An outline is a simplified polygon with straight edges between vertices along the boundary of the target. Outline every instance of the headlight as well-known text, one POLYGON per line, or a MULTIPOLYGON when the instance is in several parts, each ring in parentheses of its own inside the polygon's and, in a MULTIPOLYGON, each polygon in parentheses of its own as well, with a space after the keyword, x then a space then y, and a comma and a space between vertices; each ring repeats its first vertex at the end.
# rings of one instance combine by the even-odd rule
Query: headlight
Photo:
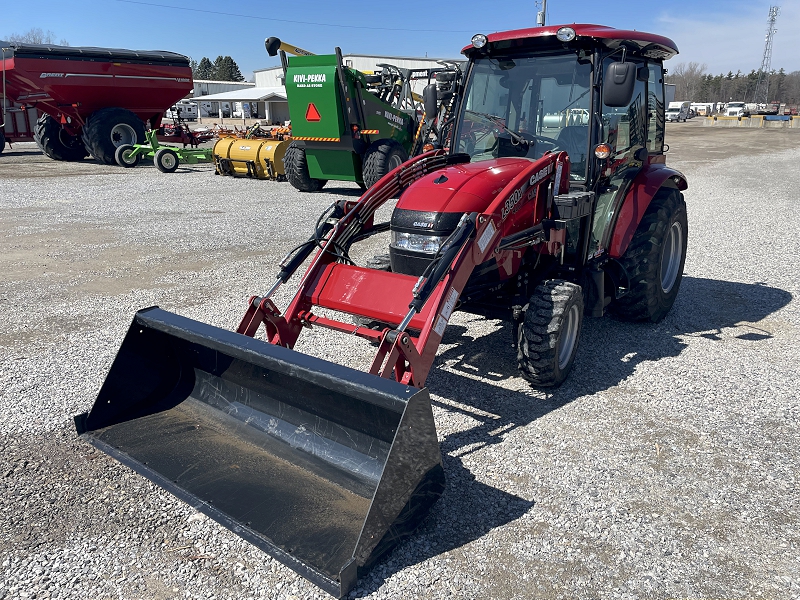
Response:
POLYGON ((406 250, 430 254, 435 254, 439 249, 446 238, 443 236, 433 236, 420 234, 391 231, 392 246, 398 249, 406 250))
POLYGON ((475 34, 471 39, 472 45, 478 49, 483 48, 487 44, 488 40, 486 35, 482 34, 475 34))

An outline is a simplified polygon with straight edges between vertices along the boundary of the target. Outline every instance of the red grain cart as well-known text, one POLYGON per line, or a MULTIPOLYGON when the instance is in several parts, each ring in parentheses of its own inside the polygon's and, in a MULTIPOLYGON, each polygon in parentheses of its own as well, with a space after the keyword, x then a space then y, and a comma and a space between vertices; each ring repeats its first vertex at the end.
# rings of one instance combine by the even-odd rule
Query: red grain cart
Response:
MULTIPOLYGON (((14 113, 6 110, 14 101, 24 109, 35 108, 41 113, 31 135, 45 154, 56 160, 79 161, 89 154, 107 164, 115 164, 114 154, 117 146, 144 142, 145 123, 157 129, 166 110, 193 89, 192 75, 187 56, 169 52, 27 44, 1 42, 2 64, 3 123, 14 113)), ((4 147, 6 139, 0 139, 0 148, 4 147)))

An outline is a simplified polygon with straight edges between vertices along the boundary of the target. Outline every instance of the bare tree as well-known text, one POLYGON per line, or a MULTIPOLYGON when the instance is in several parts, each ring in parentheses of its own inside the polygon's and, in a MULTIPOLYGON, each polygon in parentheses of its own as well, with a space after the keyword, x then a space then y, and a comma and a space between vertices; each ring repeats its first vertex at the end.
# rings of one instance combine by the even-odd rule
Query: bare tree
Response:
POLYGON ((687 63, 680 63, 673 68, 666 78, 666 83, 671 83, 676 85, 675 100, 683 101, 687 100, 691 101, 695 100, 695 96, 700 92, 707 67, 706 63, 691 62, 687 63))
MULTIPOLYGON (((41 28, 33 28, 22 34, 13 33, 8 36, 8 41, 19 43, 44 44, 56 44, 56 34, 50 30, 44 32, 41 28)), ((69 46, 69 42, 62 38, 58 43, 65 46, 69 46)))

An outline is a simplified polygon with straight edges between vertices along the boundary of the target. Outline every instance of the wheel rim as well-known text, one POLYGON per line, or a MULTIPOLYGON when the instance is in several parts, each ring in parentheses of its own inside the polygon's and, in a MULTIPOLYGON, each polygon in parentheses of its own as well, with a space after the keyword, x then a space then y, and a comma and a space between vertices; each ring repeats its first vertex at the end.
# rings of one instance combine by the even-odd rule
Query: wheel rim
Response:
POLYGON ((138 142, 135 130, 129 125, 124 123, 120 123, 111 128, 110 137, 113 144, 116 147, 126 144, 132 145, 138 142))
POLYGON ((136 157, 132 156, 134 149, 132 148, 122 152, 122 161, 126 164, 135 164, 136 160, 136 157))
POLYGON ((394 154, 390 156, 388 163, 388 170, 391 171, 400 166, 403 162, 402 158, 398 154, 394 154))
POLYGON ((175 156, 171 153, 166 152, 161 155, 160 161, 162 166, 166 169, 170 170, 176 166, 176 160, 175 156))
POLYGON ((663 246, 661 261, 661 286, 662 290, 665 294, 670 292, 673 288, 677 280, 679 272, 682 254, 683 238, 683 233, 682 228, 679 222, 674 222, 671 226, 663 246))
POLYGON ((562 333, 559 340, 558 349, 558 363, 559 369, 563 370, 568 365, 577 341, 579 318, 579 310, 577 305, 572 305, 566 315, 562 327, 562 333))

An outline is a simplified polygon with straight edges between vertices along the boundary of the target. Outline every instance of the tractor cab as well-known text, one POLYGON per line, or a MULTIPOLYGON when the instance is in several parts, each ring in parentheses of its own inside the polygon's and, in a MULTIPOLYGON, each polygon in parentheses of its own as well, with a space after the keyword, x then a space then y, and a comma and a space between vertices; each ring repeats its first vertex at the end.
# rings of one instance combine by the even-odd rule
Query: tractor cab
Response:
POLYGON ((678 53, 675 44, 665 37, 636 31, 624 31, 602 26, 573 24, 477 35, 462 52, 470 59, 460 86, 454 90, 454 119, 441 125, 439 143, 453 154, 467 154, 471 163, 502 164, 505 158, 537 160, 548 153, 566 152, 569 157, 569 188, 595 192, 594 216, 587 246, 589 255, 608 249, 615 218, 631 182, 647 164, 664 164, 664 103, 663 61, 678 53))

